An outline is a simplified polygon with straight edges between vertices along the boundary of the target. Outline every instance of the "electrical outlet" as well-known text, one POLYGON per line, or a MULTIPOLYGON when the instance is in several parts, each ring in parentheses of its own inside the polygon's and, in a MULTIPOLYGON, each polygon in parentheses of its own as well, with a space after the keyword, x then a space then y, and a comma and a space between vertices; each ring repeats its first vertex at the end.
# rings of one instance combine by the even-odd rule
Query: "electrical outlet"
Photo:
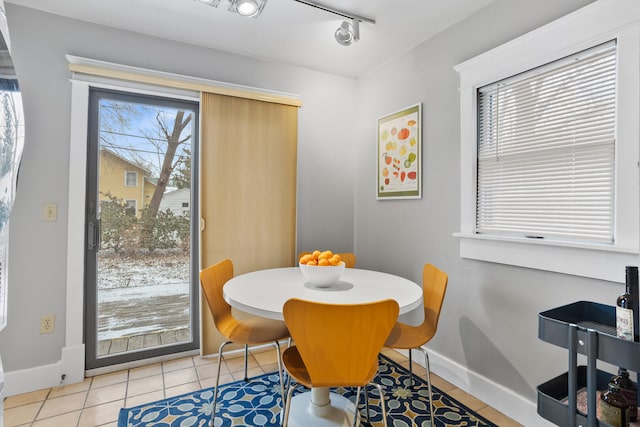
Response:
POLYGON ((42 334, 46 334, 53 333, 55 328, 55 315, 53 314, 46 314, 48 315, 44 315, 41 317, 40 328, 40 333, 42 334))

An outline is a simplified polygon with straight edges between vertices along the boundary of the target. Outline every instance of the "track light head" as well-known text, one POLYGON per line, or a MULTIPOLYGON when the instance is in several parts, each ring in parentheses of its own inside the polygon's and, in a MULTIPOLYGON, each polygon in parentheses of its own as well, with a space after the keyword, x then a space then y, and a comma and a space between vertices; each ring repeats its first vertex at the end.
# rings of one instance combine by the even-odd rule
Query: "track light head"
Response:
POLYGON ((258 17, 262 11, 267 1, 267 0, 230 0, 229 11, 235 12, 242 16, 249 17, 258 17))
POLYGON ((358 19, 353 19, 351 24, 347 21, 343 21, 340 27, 336 30, 335 35, 336 41, 340 44, 346 46, 350 45, 354 42, 359 40, 359 23, 358 19))

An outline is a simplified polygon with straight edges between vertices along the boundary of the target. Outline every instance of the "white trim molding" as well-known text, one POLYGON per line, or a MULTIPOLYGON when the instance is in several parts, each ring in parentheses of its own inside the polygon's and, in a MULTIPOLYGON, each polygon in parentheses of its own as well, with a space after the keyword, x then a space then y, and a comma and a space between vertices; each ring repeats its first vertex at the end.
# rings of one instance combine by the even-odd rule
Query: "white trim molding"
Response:
POLYGON ((299 96, 291 94, 212 80, 153 70, 70 55, 66 55, 70 69, 75 76, 87 75, 91 80, 100 77, 115 80, 121 80, 129 83, 133 82, 169 88, 200 92, 207 92, 288 105, 300 107, 302 104, 299 96))
POLYGON ((84 381, 84 359, 85 355, 84 344, 70 347, 63 347, 61 355, 61 360, 52 364, 39 366, 34 368, 5 372, 5 396, 12 396, 37 390, 45 389, 51 387, 80 382, 84 381))
POLYGON ((5 373, 6 395, 10 396, 40 389, 83 381, 85 376, 85 352, 83 336, 84 316, 84 235, 85 209, 86 165, 86 140, 88 120, 88 106, 89 84, 81 81, 72 81, 71 92, 72 99, 71 108, 69 188, 69 207, 67 221, 67 264, 65 344, 61 352, 61 358, 58 362, 29 369, 18 370, 5 373))

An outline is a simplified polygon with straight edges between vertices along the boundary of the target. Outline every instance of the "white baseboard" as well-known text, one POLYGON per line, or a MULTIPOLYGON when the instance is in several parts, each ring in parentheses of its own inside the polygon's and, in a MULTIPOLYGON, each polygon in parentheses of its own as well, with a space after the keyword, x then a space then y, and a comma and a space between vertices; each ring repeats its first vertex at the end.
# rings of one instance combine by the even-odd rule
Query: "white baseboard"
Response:
MULTIPOLYGON (((514 420, 525 426, 554 426, 537 414, 537 402, 531 401, 507 388, 477 373, 471 371, 466 367, 445 357, 429 348, 428 352, 431 372, 470 394, 514 420)), ((414 353, 413 362, 424 366, 423 358, 420 353, 414 353)), ((401 352, 406 355, 406 352, 401 352)))
POLYGON ((84 345, 77 345, 70 347, 63 347, 61 354, 61 360, 52 364, 40 366, 34 368, 5 372, 5 396, 11 396, 57 386, 84 381, 84 358, 85 354, 84 345))

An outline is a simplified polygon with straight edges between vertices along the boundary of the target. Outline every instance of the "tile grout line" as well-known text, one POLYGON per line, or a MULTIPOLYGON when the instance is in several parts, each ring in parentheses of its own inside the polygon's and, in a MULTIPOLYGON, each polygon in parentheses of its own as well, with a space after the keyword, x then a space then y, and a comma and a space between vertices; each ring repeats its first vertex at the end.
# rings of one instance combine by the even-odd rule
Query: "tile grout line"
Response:
POLYGON ((79 427, 83 412, 88 399, 89 393, 92 388, 94 379, 96 377, 91 377, 89 383, 89 387, 86 392, 82 407, 80 408, 80 412, 76 423, 76 427, 79 427))
MULTIPOLYGON (((35 421, 36 421, 38 416, 42 410, 47 400, 52 392, 53 388, 49 388, 46 394, 46 395, 42 401, 40 406, 33 419, 30 423, 28 423, 30 427, 35 421)), ((19 405, 22 406, 26 406, 24 405, 19 405)))

